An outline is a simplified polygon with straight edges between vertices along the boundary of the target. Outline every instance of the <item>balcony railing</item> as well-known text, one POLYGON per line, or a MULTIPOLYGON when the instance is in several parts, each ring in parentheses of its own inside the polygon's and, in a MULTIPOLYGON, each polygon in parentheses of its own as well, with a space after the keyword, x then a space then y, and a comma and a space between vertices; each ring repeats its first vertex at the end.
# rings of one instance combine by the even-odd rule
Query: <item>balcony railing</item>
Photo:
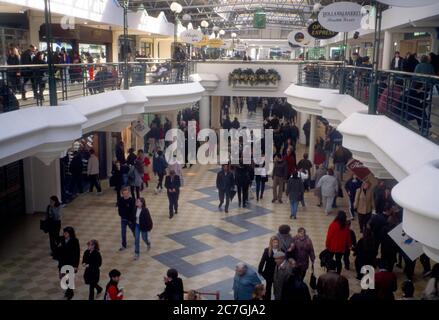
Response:
MULTIPOLYGON (((377 75, 378 79, 377 99, 376 108, 377 114, 382 114, 387 116, 410 129, 439 144, 439 77, 428 75, 386 70, 379 70, 377 75)), ((370 86, 373 81, 374 75, 372 68, 322 64, 318 63, 303 63, 299 68, 298 84, 318 88, 328 88, 339 89, 341 94, 348 94, 367 105, 369 104, 370 92, 370 86)))
MULTIPOLYGON (((99 64, 60 64, 55 66, 56 93, 58 101, 71 99, 77 97, 100 93, 110 90, 123 89, 124 85, 125 63, 101 63, 99 64)), ((39 64, 35 65, 0 66, 0 113, 17 109, 21 107, 49 105, 48 70, 48 64, 39 64)), ((185 83, 189 81, 189 75, 193 73, 194 67, 192 62, 179 62, 168 60, 142 59, 142 60, 128 63, 128 87, 144 85, 185 83)))

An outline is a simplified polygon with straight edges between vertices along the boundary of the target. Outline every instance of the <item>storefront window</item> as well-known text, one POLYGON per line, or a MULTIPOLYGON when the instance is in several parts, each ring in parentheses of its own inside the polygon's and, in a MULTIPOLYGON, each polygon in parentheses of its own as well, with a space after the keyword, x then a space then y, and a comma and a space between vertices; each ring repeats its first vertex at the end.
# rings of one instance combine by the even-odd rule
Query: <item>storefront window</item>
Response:
POLYGON ((90 53, 91 57, 92 56, 95 63, 105 63, 107 60, 107 56, 106 47, 105 45, 93 44, 85 44, 79 43, 79 52, 81 56, 85 56, 85 53, 90 53))
POLYGON ((28 45, 28 32, 27 30, 7 28, 0 28, 0 64, 5 66, 8 52, 8 48, 11 46, 16 46, 21 52, 27 49, 28 45))

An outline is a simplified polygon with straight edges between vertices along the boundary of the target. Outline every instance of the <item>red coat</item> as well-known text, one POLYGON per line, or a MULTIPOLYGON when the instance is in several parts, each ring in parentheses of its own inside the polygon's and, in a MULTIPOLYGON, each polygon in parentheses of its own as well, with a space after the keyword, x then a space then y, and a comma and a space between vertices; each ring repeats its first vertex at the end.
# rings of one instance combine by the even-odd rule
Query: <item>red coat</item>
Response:
POLYGON ((350 229, 347 224, 344 229, 341 229, 340 224, 334 220, 330 225, 328 229, 326 240, 326 247, 330 252, 335 253, 344 253, 347 249, 351 247, 351 240, 350 229))
POLYGON ((287 164, 288 170, 288 174, 289 176, 293 174, 296 170, 296 159, 293 153, 290 156, 286 155, 285 154, 284 159, 287 164))

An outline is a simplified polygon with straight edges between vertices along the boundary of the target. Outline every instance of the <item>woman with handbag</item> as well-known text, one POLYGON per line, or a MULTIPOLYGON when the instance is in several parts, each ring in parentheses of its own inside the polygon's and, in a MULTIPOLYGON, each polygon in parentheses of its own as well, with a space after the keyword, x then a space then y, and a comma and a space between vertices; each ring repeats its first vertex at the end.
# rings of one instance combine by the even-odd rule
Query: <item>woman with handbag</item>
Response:
POLYGON ((279 240, 277 236, 271 236, 269 243, 269 247, 265 248, 258 267, 258 273, 262 275, 262 276, 266 281, 266 289, 265 293, 264 300, 271 300, 271 294, 273 282, 274 275, 276 264, 274 258, 274 254, 279 251, 280 251, 280 247, 279 240))
POLYGON ((47 217, 45 221, 46 225, 46 230, 48 230, 50 244, 51 254, 55 259, 56 257, 57 245, 60 235, 59 235, 61 227, 61 204, 57 196, 50 196, 50 203, 47 208, 47 217))
POLYGON ((87 243, 88 249, 84 253, 83 257, 82 264, 85 268, 84 274, 84 278, 85 284, 89 284, 89 300, 94 300, 95 297, 94 292, 95 288, 98 296, 103 290, 103 288, 99 286, 100 270, 102 263, 102 257, 100 253, 99 244, 97 240, 91 240, 87 243))
POLYGON ((138 260, 140 253, 140 236, 146 244, 149 251, 151 247, 151 242, 149 241, 148 234, 152 229, 153 225, 152 219, 144 198, 139 198, 136 202, 136 210, 134 219, 135 219, 134 231, 135 239, 135 253, 134 260, 138 260))

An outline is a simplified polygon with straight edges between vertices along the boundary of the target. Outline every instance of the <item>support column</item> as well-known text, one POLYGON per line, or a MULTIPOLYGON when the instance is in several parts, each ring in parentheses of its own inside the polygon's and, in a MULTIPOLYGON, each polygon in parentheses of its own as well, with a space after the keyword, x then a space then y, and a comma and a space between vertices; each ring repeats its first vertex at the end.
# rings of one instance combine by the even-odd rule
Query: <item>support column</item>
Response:
POLYGON ((60 160, 57 158, 48 166, 35 157, 29 157, 24 159, 23 163, 26 211, 32 214, 36 212, 45 212, 50 198, 51 196, 56 195, 61 201, 61 187, 60 164, 60 160))
POLYGON ((316 115, 311 115, 310 122, 310 139, 309 150, 308 155, 309 153, 309 159, 313 164, 314 162, 315 147, 316 135, 316 128, 317 130, 316 121, 316 115))
POLYGON ((212 98, 211 117, 211 128, 217 128, 217 129, 221 128, 220 119, 221 114, 220 101, 220 97, 218 96, 213 96, 212 98))
POLYGON ((391 32, 386 30, 384 33, 383 48, 383 52, 381 68, 384 69, 390 69, 391 58, 393 53, 392 50, 393 45, 392 42, 392 36, 391 32))
POLYGON ((210 96, 208 95, 203 95, 200 101, 199 116, 199 121, 200 129, 210 128, 210 107, 211 109, 210 102, 210 96))
POLYGON ((106 132, 105 135, 106 135, 105 140, 106 138, 106 150, 107 170, 107 177, 111 177, 111 173, 112 169, 113 159, 115 160, 115 153, 113 153, 113 144, 112 133, 110 132, 106 132))
POLYGON ((308 114, 303 112, 299 112, 299 119, 298 128, 300 133, 299 138, 299 143, 301 144, 306 145, 306 139, 305 134, 303 130, 303 126, 307 120, 309 115, 308 114))
POLYGON ((29 44, 32 44, 36 46, 38 51, 39 49, 39 44, 40 40, 39 35, 40 26, 44 23, 43 17, 41 16, 41 12, 38 12, 33 10, 29 10, 28 18, 29 20, 29 44))
POLYGON ((326 59, 327 60, 331 60, 330 53, 330 45, 328 45, 325 47, 326 59))

